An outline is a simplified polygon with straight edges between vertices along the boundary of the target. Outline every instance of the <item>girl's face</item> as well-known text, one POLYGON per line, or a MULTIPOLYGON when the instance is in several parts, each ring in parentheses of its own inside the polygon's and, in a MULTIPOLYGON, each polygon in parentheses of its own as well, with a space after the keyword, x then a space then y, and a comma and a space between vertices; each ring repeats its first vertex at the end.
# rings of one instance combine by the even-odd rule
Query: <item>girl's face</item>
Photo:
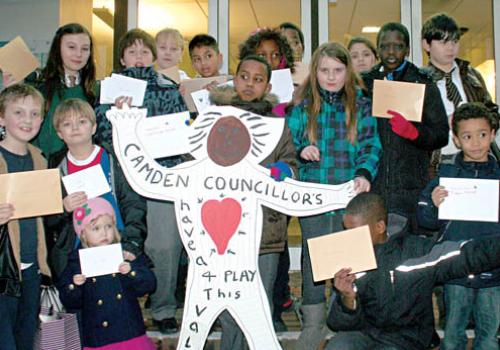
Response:
POLYGON ((83 231, 82 234, 88 247, 95 247, 108 245, 114 243, 115 239, 115 223, 113 218, 106 214, 100 216, 93 220, 91 222, 83 231))
POLYGON ((316 74, 319 86, 323 89, 330 92, 338 92, 344 87, 347 75, 347 69, 346 65, 335 59, 327 56, 324 56, 320 58, 316 74))
POLYGON ((88 62, 91 52, 91 44, 89 36, 83 33, 77 34, 66 34, 61 39, 61 58, 66 75, 76 75, 88 62))
POLYGON ((280 64, 282 56, 280 52, 278 44, 273 40, 263 40, 259 45, 256 50, 256 54, 264 58, 271 66, 273 70, 279 69, 280 64))
POLYGON ((370 48, 363 43, 356 43, 351 46, 351 48, 349 52, 352 60, 353 68, 356 72, 364 72, 368 71, 375 65, 376 61, 375 55, 373 53, 370 48))
POLYGON ((300 40, 300 36, 296 30, 289 28, 285 28, 287 29, 282 29, 282 34, 286 37, 289 44, 294 54, 294 60, 297 61, 301 61, 303 56, 304 48, 300 40))
POLYGON ((126 47, 123 52, 123 56, 120 60, 121 65, 126 68, 137 67, 145 67, 153 65, 154 56, 150 48, 144 44, 142 40, 136 40, 133 45, 126 47))
POLYGON ((5 126, 5 139, 1 142, 10 150, 20 150, 25 148, 29 141, 35 137, 38 133, 43 119, 42 116, 42 108, 41 101, 31 96, 27 96, 23 98, 19 98, 7 103, 3 115, 0 115, 0 126, 5 126))
POLYGON ((182 55, 183 51, 179 45, 178 41, 176 39, 173 35, 160 35, 156 43, 157 49, 157 62, 158 66, 162 69, 166 69, 175 66, 180 62, 182 55))

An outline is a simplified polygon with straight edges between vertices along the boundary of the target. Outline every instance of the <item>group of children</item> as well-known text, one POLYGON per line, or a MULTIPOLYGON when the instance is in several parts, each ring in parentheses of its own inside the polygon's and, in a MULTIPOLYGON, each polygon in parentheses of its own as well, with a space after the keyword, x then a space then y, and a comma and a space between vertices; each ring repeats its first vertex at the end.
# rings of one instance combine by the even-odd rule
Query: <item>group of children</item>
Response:
MULTIPOLYGON (((400 23, 387 23, 378 33, 376 47, 362 38, 354 38, 347 48, 337 43, 325 43, 316 49, 311 60, 309 74, 288 106, 280 106, 271 89, 270 79, 273 70, 289 68, 293 71, 304 50, 304 36, 294 24, 284 23, 277 30, 262 29, 252 33, 240 47, 240 60, 231 87, 208 86, 212 104, 230 105, 259 114, 285 117, 287 125, 271 159, 262 165, 272 167, 272 175, 277 182, 288 176, 304 181, 336 185, 354 179, 356 193, 375 192, 386 200, 389 212, 401 214, 409 220, 411 231, 440 230, 445 240, 457 241, 498 233, 498 224, 437 221, 437 209, 446 197, 446 189, 438 185, 439 176, 499 179, 498 161, 489 153, 498 125, 498 115, 479 74, 466 62, 457 59, 460 30, 452 18, 441 13, 429 19, 422 29, 423 46, 430 58, 429 68, 420 69, 407 60, 410 45, 408 30, 400 23), (371 111, 371 93, 375 79, 426 83, 422 123, 410 122, 395 110, 392 119, 373 118, 371 111), (458 148, 450 158, 445 151, 437 155, 441 163, 437 178, 429 182, 430 154, 448 145, 450 138, 458 148), (453 137, 448 137, 451 122, 453 137)), ((36 145, 41 149, 50 167, 58 167, 64 176, 100 164, 112 191, 89 201, 84 191, 63 195, 64 213, 47 217, 10 220, 16 208, 7 203, 0 203, 0 225, 7 225, 15 273, 8 275, 1 265, 0 332, 4 339, 0 349, 31 349, 37 325, 40 274, 51 275, 59 288, 61 299, 67 308, 81 313, 83 346, 89 349, 149 349, 153 346, 147 338, 137 298, 148 293, 153 322, 162 333, 177 332, 178 326, 175 317, 178 302, 175 297, 182 248, 172 203, 143 199, 130 188, 113 153, 111 126, 104 114, 111 106, 97 104, 99 85, 95 78, 92 36, 80 24, 68 24, 58 29, 51 45, 47 66, 33 83, 41 92, 27 84, 13 84, 0 93, 0 125, 3 130, 0 143, 0 173, 45 169, 47 165, 36 145), (118 274, 89 278, 82 276, 76 249, 107 245, 122 242, 125 257, 118 274)), ((147 109, 147 117, 187 111, 181 92, 182 85, 163 73, 178 65, 185 41, 175 29, 161 30, 154 39, 141 29, 132 29, 119 42, 120 74, 148 81, 143 107, 147 109)), ((445 349, 460 349, 471 311, 475 314, 476 343, 492 350, 500 320, 500 278, 494 270, 472 278, 449 281, 445 286, 446 324, 444 345, 445 349), (495 317, 485 317, 495 307, 495 317)), ((302 330, 296 349, 315 349, 324 338, 327 312, 324 285, 313 282, 307 239, 349 228, 342 211, 299 219, 303 238, 302 330)), ((287 300, 287 217, 266 208, 259 263, 271 309, 279 309, 287 300)), ((193 66, 199 75, 206 78, 218 76, 222 58, 215 39, 200 33, 192 39, 188 47, 193 66)), ((335 285, 343 303, 351 310, 362 309, 371 302, 353 290, 354 276, 343 270, 335 285)), ((228 312, 220 316, 222 331, 221 349, 243 349, 246 341, 228 312)), ((431 344, 431 335, 424 331, 415 342, 399 343, 390 339, 382 343, 396 349, 409 348, 422 349, 431 344)), ((358 330, 371 339, 378 333, 364 330, 376 328, 376 320, 368 319, 358 330)), ((182 163, 182 155, 157 160, 162 166, 171 167, 182 163)), ((350 322, 340 326, 336 321, 328 323, 338 330, 349 330, 350 322)), ((132 102, 124 95, 115 101, 118 107, 132 102)), ((407 326, 416 326, 418 319, 411 319, 407 326)), ((338 340, 334 336, 329 345, 333 349, 338 340)), ((181 79, 188 78, 181 70, 181 79)))

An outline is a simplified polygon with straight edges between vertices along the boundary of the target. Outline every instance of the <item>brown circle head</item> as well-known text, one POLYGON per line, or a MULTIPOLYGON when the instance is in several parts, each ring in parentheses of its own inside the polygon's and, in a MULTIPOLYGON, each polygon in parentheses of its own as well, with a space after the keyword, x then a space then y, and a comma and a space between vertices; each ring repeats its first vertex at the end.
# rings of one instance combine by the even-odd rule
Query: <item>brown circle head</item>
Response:
POLYGON ((237 118, 233 116, 227 116, 219 119, 213 126, 208 136, 207 145, 207 151, 208 155, 213 162, 221 166, 231 166, 241 161, 247 154, 251 146, 250 135, 245 125, 237 118))

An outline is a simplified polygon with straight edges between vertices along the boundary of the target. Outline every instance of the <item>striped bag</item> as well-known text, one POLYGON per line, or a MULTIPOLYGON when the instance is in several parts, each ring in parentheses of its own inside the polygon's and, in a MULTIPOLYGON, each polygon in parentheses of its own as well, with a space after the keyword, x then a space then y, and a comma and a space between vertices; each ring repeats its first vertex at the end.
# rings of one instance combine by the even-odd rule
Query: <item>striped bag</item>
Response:
POLYGON ((38 331, 36 335, 34 349, 37 350, 81 350, 81 344, 76 314, 64 313, 58 296, 57 291, 54 287, 42 287, 41 298, 40 323, 38 331))

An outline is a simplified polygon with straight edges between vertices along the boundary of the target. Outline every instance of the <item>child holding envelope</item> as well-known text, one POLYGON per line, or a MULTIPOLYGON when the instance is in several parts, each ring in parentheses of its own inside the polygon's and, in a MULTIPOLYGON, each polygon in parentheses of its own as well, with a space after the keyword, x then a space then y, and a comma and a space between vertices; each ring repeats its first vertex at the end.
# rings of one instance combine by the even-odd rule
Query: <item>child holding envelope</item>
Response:
MULTIPOLYGON (((154 325, 164 334, 178 332, 178 327, 175 317, 177 306, 176 293, 178 266, 182 251, 182 243, 178 232, 173 202, 158 201, 149 199, 147 203, 147 221, 148 233, 144 251, 152 258, 155 267, 154 272, 159 284, 156 292, 151 295, 151 311, 154 325)), ((138 29, 132 29, 119 41, 121 63, 125 69, 120 74, 130 77, 148 81, 142 108, 146 108, 148 112, 147 117, 151 117, 187 111, 187 108, 179 91, 179 85, 155 69, 152 65, 156 55, 156 47, 154 39, 147 33, 138 29), (138 55, 131 55, 130 50, 135 46, 139 46, 152 52, 140 61, 138 55)), ((95 139, 97 143, 108 146, 112 149, 112 126, 106 117, 106 113, 112 106, 108 104, 102 104, 96 108, 97 128, 95 139)), ((178 156, 161 158, 157 160, 162 166, 171 167, 182 163, 182 157, 178 156)), ((121 107, 124 103, 131 104, 124 97, 116 106, 121 107)))
MULTIPOLYGON (((81 269, 78 252, 74 251, 71 255, 67 266, 58 284, 61 301, 67 308, 82 310, 82 332, 84 349, 126 349, 151 350, 156 349, 147 336, 140 307, 137 298, 154 291, 156 287, 156 280, 148 265, 148 258, 143 254, 136 257, 124 251, 124 260, 118 267, 119 273, 89 278, 81 274, 81 269)), ((109 202, 104 199, 98 197, 90 200, 73 212, 73 222, 74 228, 81 240, 83 249, 108 245, 120 242, 120 236, 116 224, 115 211, 109 202)))
MULTIPOLYGON (((407 224, 395 225, 388 214, 385 202, 380 196, 373 193, 362 193, 351 200, 346 208, 343 222, 347 229, 368 225, 369 227, 378 267, 365 273, 352 274, 348 265, 335 274, 334 285, 338 293, 332 304, 327 323, 332 330, 337 332, 326 346, 325 350, 421 350, 435 348, 430 346, 434 325, 433 319, 432 292, 435 286, 453 279, 465 277, 469 274, 500 267, 500 240, 495 236, 458 242, 446 241, 436 244, 434 239, 412 234, 407 224), (388 227, 395 230, 388 231, 388 227)), ((497 343, 475 348, 476 349, 498 349, 497 343)), ((498 315, 498 310, 492 307, 489 312, 492 318, 498 315)), ((465 349, 465 346, 452 349, 465 349)), ((479 335, 476 331, 476 342, 479 335)))
MULTIPOLYGON (((500 222, 485 222, 454 220, 450 221, 438 220, 438 208, 446 199, 448 193, 444 187, 439 185, 439 177, 456 178, 489 179, 498 180, 500 176, 500 168, 497 161, 489 152, 491 143, 494 139, 497 126, 496 118, 482 103, 465 103, 456 109, 452 121, 453 140, 455 144, 461 151, 452 158, 443 162, 439 169, 438 176, 430 182, 421 194, 417 211, 419 224, 432 230, 441 229, 442 240, 461 241, 488 235, 496 235, 500 237, 500 222)), ((497 331, 500 324, 500 269, 495 270, 447 282, 444 286, 446 315, 446 325, 443 349, 458 349, 465 348, 467 340, 465 334, 465 329, 469 321, 470 314, 473 313, 475 321, 475 348, 488 349, 498 348, 497 337, 497 331)))
POLYGON ((379 168, 379 172, 373 183, 373 191, 383 196, 387 203, 390 212, 397 212, 409 217, 415 231, 417 225, 415 217, 416 205, 419 194, 429 180, 428 171, 430 163, 430 152, 447 145, 449 129, 445 111, 437 88, 426 73, 407 60, 409 54, 410 42, 408 30, 400 23, 391 22, 385 24, 380 30, 377 36, 377 46, 381 63, 376 65, 368 72, 363 75, 364 82, 369 91, 373 91, 374 80, 387 80, 403 82, 425 84, 425 92, 422 116, 422 121, 419 123, 408 121, 405 116, 395 111, 387 111, 392 115, 391 119, 377 118, 378 129, 383 150, 379 168))
MULTIPOLYGON (((38 319, 40 292, 40 273, 50 276, 50 271, 46 262, 47 252, 42 220, 38 217, 10 220, 16 210, 11 203, 0 203, 0 223, 1 227, 0 236, 5 245, 0 254, 0 332, 2 339, 1 349, 32 349, 35 334, 38 324, 38 319)), ((29 143, 38 132, 43 119, 43 110, 44 100, 40 92, 28 85, 22 84, 16 84, 7 88, 0 93, 0 173, 4 174, 42 169, 46 169, 46 162, 40 151, 29 143)))
MULTIPOLYGON (((362 83, 354 71, 348 51, 339 43, 327 43, 320 46, 312 56, 310 73, 304 84, 299 87, 297 98, 300 102, 287 117, 299 160, 299 180, 318 183, 339 184, 354 179, 356 193, 370 191, 371 183, 376 176, 381 147, 377 129, 377 121, 371 116, 371 101, 363 95, 361 88, 362 83)), ((303 290, 302 312, 303 316, 303 329, 298 341, 298 349, 316 349, 324 336, 325 316, 325 283, 314 283, 307 243, 308 239, 343 230, 342 219, 338 212, 324 214, 301 218, 300 222, 303 240, 303 290)))
MULTIPOLYGON (((96 130, 96 118, 92 107, 86 102, 80 99, 67 99, 59 104, 54 114, 54 129, 66 145, 64 149, 52 155, 49 161, 49 167, 59 167, 62 176, 74 174, 98 166, 102 171, 110 191, 100 196, 105 199, 115 208, 116 225, 122 234, 122 244, 124 249, 136 255, 142 254, 146 232, 146 205, 145 200, 131 189, 118 163, 111 152, 93 143, 92 138, 96 130)), ((84 191, 78 191, 73 193, 65 194, 63 201, 65 213, 58 215, 47 217, 46 224, 48 233, 55 243, 50 252, 50 263, 55 278, 57 278, 65 268, 69 253, 79 245, 71 223, 71 215, 77 207, 81 206, 88 200, 87 195, 84 191)))

